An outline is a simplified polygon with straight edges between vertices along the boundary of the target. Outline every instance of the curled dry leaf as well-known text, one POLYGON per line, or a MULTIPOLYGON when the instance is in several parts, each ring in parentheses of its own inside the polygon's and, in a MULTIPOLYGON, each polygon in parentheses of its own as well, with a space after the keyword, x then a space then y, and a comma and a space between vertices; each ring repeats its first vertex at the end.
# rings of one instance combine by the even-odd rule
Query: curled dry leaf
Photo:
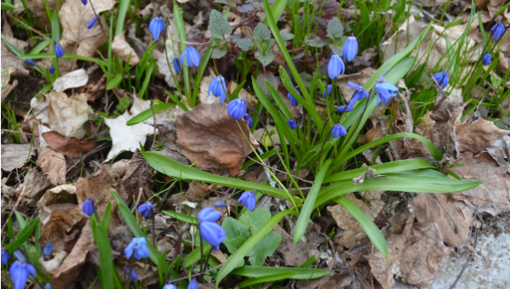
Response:
POLYGON ((76 94, 69 97, 63 92, 50 91, 46 96, 49 102, 48 115, 48 120, 50 128, 66 137, 74 137, 81 139, 85 134, 85 130, 83 129, 83 125, 88 119, 88 112, 91 108, 87 103, 87 94, 76 94))
POLYGON ((71 283, 75 282, 77 277, 80 275, 82 266, 85 262, 88 254, 95 246, 93 237, 90 228, 89 222, 83 227, 83 228, 80 236, 78 240, 72 250, 69 254, 64 260, 62 264, 53 275, 52 283, 52 287, 58 289, 63 289, 68 287, 71 283))
POLYGON ((495 142, 494 142, 493 146, 487 148, 488 153, 491 155, 501 168, 502 167, 507 168, 507 172, 510 173, 510 164, 509 160, 510 152, 510 138, 509 136, 505 136, 495 142))
POLYGON ((78 139, 74 137, 67 138, 55 131, 48 132, 42 133, 43 138, 48 145, 55 150, 69 156, 73 157, 77 157, 85 155, 97 146, 97 142, 82 142, 78 139))
POLYGON ((124 62, 128 62, 129 59, 129 65, 134 65, 139 64, 140 60, 134 49, 128 44, 123 33, 115 36, 113 41, 112 44, 112 52, 117 56, 123 60, 124 62))
POLYGON ((70 88, 76 88, 81 87, 87 84, 89 78, 87 72, 83 69, 80 69, 73 71, 66 74, 56 79, 54 83, 53 84, 53 89, 57 92, 62 92, 70 88))
POLYGON ((224 174, 229 173, 233 176, 237 175, 240 171, 245 160, 245 156, 252 152, 251 146, 257 148, 258 144, 249 130, 247 122, 243 120, 237 121, 228 117, 227 109, 227 105, 223 104, 203 104, 196 107, 192 110, 178 117, 175 122, 177 130, 177 144, 181 149, 183 154, 190 160, 197 163, 200 168, 212 171, 217 174, 224 174), (250 143, 245 139, 244 134, 248 137, 250 143))
POLYGON ((510 134, 510 130, 505 130, 498 128, 493 122, 480 118, 479 118, 472 122, 468 122, 457 125, 456 130, 458 146, 459 152, 469 151, 475 154, 479 153, 494 144, 499 139, 510 134))
POLYGON ((1 147, 1 153, 2 159, 1 166, 2 170, 4 170, 8 172, 21 167, 25 164, 30 157, 34 155, 34 150, 30 144, 3 144, 1 147))
POLYGON ((38 164, 46 175, 51 184, 56 185, 63 184, 65 183, 66 169, 66 161, 64 155, 61 153, 56 151, 49 147, 44 147, 41 151, 37 161, 38 164))
POLYGON ((64 250, 65 243, 75 238, 74 234, 69 235, 68 232, 70 232, 74 225, 75 225, 87 216, 82 213, 81 207, 80 207, 75 204, 67 204, 58 204, 50 205, 44 209, 50 213, 41 221, 42 226, 41 229, 41 236, 39 240, 39 244, 45 244, 49 242, 53 242, 55 253, 64 250))
MULTIPOLYGON (((60 22, 63 30, 60 43, 65 52, 70 52, 74 51, 75 46, 78 45, 75 54, 82 56, 94 56, 97 49, 107 40, 108 26, 101 15, 97 21, 101 21, 101 26, 98 22, 92 29, 87 29, 87 25, 95 15, 91 5, 84 6, 80 0, 70 0, 64 2, 60 10, 59 15, 60 22), (106 31, 102 31, 103 27, 106 31)), ((112 9, 117 2, 113 0, 94 0, 94 9, 97 14, 112 9)))

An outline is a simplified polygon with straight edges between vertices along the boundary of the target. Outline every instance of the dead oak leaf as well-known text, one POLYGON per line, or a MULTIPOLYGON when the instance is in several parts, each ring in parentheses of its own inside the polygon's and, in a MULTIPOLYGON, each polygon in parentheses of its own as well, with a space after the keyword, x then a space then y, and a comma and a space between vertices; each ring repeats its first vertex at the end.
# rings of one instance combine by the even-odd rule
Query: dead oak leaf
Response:
POLYGON ((252 145, 255 149, 259 145, 249 130, 247 122, 243 120, 237 121, 228 117, 227 109, 227 105, 223 104, 202 104, 189 111, 182 115, 178 116, 175 123, 177 130, 177 144, 181 149, 183 154, 192 161, 197 163, 200 168, 211 171, 217 174, 229 174, 234 176, 239 173, 245 160, 245 156, 252 152, 252 145), (250 144, 245 138, 246 135, 249 139, 250 144))
POLYGON ((49 105, 48 112, 48 120, 50 128, 66 137, 73 137, 82 138, 85 134, 85 130, 83 129, 83 125, 88 119, 88 112, 91 108, 87 103, 87 94, 76 94, 69 97, 63 92, 50 91, 49 93, 45 95, 48 100, 49 105))
MULTIPOLYGON (((79 45, 76 51, 76 54, 82 56, 94 56, 97 49, 107 40, 108 26, 101 15, 97 21, 101 21, 101 26, 99 22, 90 29, 87 29, 87 26, 90 21, 95 15, 91 5, 84 6, 80 0, 68 0, 63 4, 59 13, 59 17, 63 30, 60 44, 66 52, 73 50, 75 45, 79 45), (103 28, 106 30, 103 33, 103 28)), ((112 0, 95 0, 94 3, 95 12, 99 14, 104 11, 112 9, 116 2, 112 0)))
POLYGON ((49 146, 57 151, 69 156, 73 157, 77 157, 85 155, 95 148, 97 144, 96 142, 82 142, 78 139, 74 137, 67 138, 55 131, 48 132, 42 133, 43 138, 48 145, 49 146))
POLYGON ((492 122, 479 117, 478 119, 473 122, 463 123, 456 126, 456 130, 459 152, 469 151, 475 154, 479 153, 494 144, 499 139, 509 134, 510 134, 510 130, 504 130, 499 128, 492 122))
POLYGON ((40 165, 43 171, 47 176, 48 180, 54 185, 65 184, 66 168, 66 161, 64 155, 61 153, 56 151, 49 147, 43 147, 37 161, 38 165, 40 165))
POLYGON ((123 33, 115 36, 111 46, 112 48, 112 52, 117 56, 123 60, 124 62, 128 62, 129 59, 129 65, 134 65, 139 64, 140 60, 134 49, 128 44, 123 33))

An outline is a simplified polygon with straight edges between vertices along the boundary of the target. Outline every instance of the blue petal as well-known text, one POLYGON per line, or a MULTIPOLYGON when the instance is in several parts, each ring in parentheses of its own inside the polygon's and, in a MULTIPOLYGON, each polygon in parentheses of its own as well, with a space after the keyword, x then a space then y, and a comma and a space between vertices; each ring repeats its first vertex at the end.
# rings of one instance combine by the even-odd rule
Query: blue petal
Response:
POLYGON ((357 54, 358 52, 358 43, 356 37, 352 36, 349 36, 344 46, 342 51, 343 55, 349 62, 352 61, 357 54))
POLYGON ((135 244, 132 240, 125 249, 124 252, 126 256, 127 259, 130 259, 133 253, 134 250, 134 246, 135 244))
POLYGON ((203 209, 198 213, 198 218, 199 222, 205 222, 203 221, 211 222, 215 222, 219 220, 222 216, 222 213, 210 207, 207 207, 203 209))
POLYGON ((224 229, 219 225, 217 223, 211 222, 202 222, 199 226, 200 234, 203 239, 213 247, 213 251, 219 249, 219 244, 225 239, 226 233, 224 229))

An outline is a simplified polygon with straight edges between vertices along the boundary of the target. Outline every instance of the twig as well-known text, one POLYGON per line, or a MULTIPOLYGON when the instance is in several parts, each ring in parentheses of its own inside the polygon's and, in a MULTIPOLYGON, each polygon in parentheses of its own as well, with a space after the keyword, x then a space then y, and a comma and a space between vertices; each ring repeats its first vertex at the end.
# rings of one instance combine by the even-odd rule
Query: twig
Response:
POLYGON ((16 21, 24 26, 28 29, 37 34, 45 39, 48 39, 49 37, 43 34, 29 26, 23 22, 16 18, 14 18, 16 21))

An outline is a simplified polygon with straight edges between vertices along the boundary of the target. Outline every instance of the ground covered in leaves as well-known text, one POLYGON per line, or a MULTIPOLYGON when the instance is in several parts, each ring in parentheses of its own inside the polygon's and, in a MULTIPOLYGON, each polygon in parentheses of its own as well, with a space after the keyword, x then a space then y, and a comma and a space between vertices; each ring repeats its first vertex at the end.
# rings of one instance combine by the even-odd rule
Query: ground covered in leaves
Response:
MULTIPOLYGON (((222 225, 228 232, 221 249, 211 254, 218 267, 274 215, 293 207, 291 200, 264 194, 258 197, 255 211, 240 215, 239 190, 206 181, 206 177, 180 178, 150 165, 141 153, 152 152, 221 177, 274 186, 294 186, 293 180, 306 196, 317 178, 316 164, 298 168, 296 155, 290 153, 291 142, 278 133, 276 120, 261 105, 255 86, 265 95, 280 95, 279 104, 304 128, 311 117, 304 104, 293 105, 280 76, 291 69, 266 24, 262 1, 193 1, 133 3, 118 33, 113 33, 113 17, 120 9, 114 0, 93 1, 94 9, 78 0, 22 2, 15 0, 11 11, 2 9, 2 247, 6 246, 29 221, 39 217, 40 226, 28 240, 38 247, 53 242, 52 256, 38 259, 38 270, 45 273, 53 288, 99 288, 96 267, 101 267, 100 254, 82 206, 85 199, 93 199, 99 217, 111 209, 108 235, 118 272, 124 272, 124 249, 135 236, 120 207, 127 204, 140 227, 170 265, 181 253, 185 259, 197 245, 195 225, 185 226, 172 212, 196 217, 200 210, 224 201, 222 225), (248 108, 257 110, 254 128, 245 120, 236 121, 228 116, 227 105, 209 93, 211 81, 220 74, 225 78, 227 95, 245 99, 248 108), (180 57, 181 44, 194 46, 202 55, 209 55, 201 68, 191 68, 190 80, 177 70, 172 60, 180 57), (155 42, 148 23, 160 15, 168 22, 159 42, 155 42), (149 220, 136 213, 138 206, 150 200, 156 209, 149 220), (181 5, 186 44, 179 40, 179 26, 173 5, 181 5), (53 58, 52 40, 57 36, 65 54, 78 57, 53 58), (286 169, 274 150, 287 152, 290 167, 286 169), (30 67, 22 55, 43 55, 30 67), (85 28, 94 15, 101 15, 93 29, 85 28), (58 61, 58 77, 47 72, 58 61), (266 154, 262 163, 255 157, 254 150, 266 154), (196 99, 184 97, 186 90, 195 94, 196 99), (114 63, 105 72, 104 59, 114 63), (60 10, 49 16, 46 8, 60 10), (61 32, 55 37, 55 21, 61 32)), ((334 83, 347 103, 353 93, 347 82, 366 83, 385 62, 418 39, 422 42, 409 54, 409 69, 398 80, 399 95, 373 109, 352 148, 356 148, 398 133, 415 133, 431 141, 445 157, 437 162, 423 142, 407 136, 370 147, 342 166, 342 170, 374 166, 346 179, 359 186, 368 180, 387 177, 378 173, 377 165, 414 159, 429 161, 434 169, 455 179, 483 182, 479 186, 459 193, 425 194, 402 190, 371 190, 345 194, 380 229, 387 244, 387 258, 375 248, 357 218, 341 204, 330 202, 314 210, 303 237, 295 243, 293 237, 298 217, 288 215, 264 237, 263 242, 245 255, 246 265, 273 267, 306 267, 328 270, 328 274, 320 278, 294 279, 287 277, 255 288, 409 288, 413 286, 440 288, 475 288, 479 282, 486 288, 510 288, 508 248, 496 244, 510 244, 510 102, 509 93, 510 31, 505 33, 492 51, 492 63, 484 66, 480 61, 490 37, 490 28, 497 22, 509 23, 510 11, 502 0, 479 1, 477 7, 469 1, 396 1, 383 7, 368 1, 347 1, 341 4, 332 0, 312 2, 320 8, 307 18, 305 5, 294 15, 291 7, 308 1, 291 3, 276 22, 306 87, 313 87, 315 110, 327 124, 330 100, 322 98, 322 90, 315 85, 317 72, 326 75, 329 56, 345 41, 343 28, 357 35, 361 50, 334 83), (448 88, 443 89, 428 76, 447 69, 451 74, 448 88), (314 31, 304 36, 295 33, 294 23, 313 23, 314 31), (293 48, 292 41, 301 41, 303 47, 293 48), (381 16, 376 10, 364 13, 370 7, 381 8, 381 16)), ((138 275, 137 288, 162 288, 157 266, 147 261, 130 264, 138 275)), ((232 289, 244 279, 232 273, 219 286, 232 289)), ((206 275, 199 288, 214 288, 215 275, 206 275)), ((7 271, 2 269, 2 285, 9 284, 7 271)), ((308 128, 310 134, 323 134, 316 127, 308 128)), ((172 272, 186 278, 187 272, 172 272)), ((42 282, 27 288, 42 288, 42 282)))

